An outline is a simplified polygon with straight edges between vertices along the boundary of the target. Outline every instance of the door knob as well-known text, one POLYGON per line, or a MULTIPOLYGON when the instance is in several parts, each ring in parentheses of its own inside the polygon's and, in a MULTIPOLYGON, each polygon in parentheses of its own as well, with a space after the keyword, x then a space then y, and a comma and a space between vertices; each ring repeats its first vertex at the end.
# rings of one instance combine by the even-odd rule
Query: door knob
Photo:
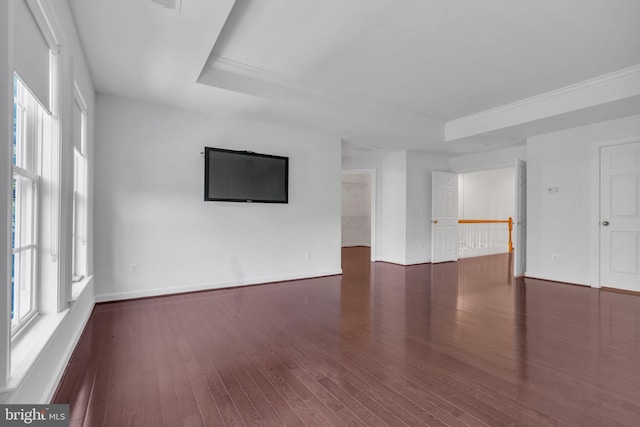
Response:
POLYGON ((609 226, 609 222, 607 221, 603 221, 602 224, 604 226, 609 226))
POLYGON ((438 222, 437 218, 436 220, 433 220, 432 222, 433 224, 437 224, 438 222))

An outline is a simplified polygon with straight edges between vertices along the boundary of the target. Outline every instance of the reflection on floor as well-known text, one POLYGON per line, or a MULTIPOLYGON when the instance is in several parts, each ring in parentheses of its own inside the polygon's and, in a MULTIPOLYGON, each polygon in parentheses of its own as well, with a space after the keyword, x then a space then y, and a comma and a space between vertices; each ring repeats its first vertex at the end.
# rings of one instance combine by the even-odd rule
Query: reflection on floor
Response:
POLYGON ((404 267, 385 263, 370 263, 368 248, 343 248, 343 275, 250 287, 196 293, 97 305, 53 401, 71 404, 72 425, 238 425, 263 423, 267 425, 535 425, 638 425, 640 409, 640 297, 530 279, 512 280, 509 254, 466 259, 453 263, 404 267))

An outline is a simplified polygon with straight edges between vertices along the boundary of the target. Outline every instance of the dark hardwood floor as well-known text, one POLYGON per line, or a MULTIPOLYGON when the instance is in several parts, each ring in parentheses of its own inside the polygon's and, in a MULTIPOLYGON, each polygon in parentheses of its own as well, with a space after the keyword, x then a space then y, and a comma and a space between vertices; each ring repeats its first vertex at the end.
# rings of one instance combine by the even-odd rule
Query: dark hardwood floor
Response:
POLYGON ((323 425, 493 426, 512 425, 640 426, 640 297, 530 279, 511 280, 509 255, 489 256, 436 265, 401 266, 368 262, 368 248, 343 249, 343 275, 331 277, 97 305, 54 397, 54 403, 71 403, 72 426, 323 425))

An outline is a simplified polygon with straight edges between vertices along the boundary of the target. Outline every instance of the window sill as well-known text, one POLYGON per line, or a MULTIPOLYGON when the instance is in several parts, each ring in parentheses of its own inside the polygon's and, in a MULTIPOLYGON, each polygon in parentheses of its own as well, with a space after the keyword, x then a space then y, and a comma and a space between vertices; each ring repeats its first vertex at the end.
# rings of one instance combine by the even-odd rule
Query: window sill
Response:
POLYGON ((71 301, 76 301, 79 296, 90 282, 92 281, 93 277, 94 276, 84 276, 81 280, 72 283, 71 301))
MULTIPOLYGON (((69 308, 62 312, 54 314, 39 314, 21 331, 12 339, 11 348, 11 375, 8 383, 5 388, 0 388, 0 402, 2 402, 5 394, 10 394, 18 388, 23 380, 28 374, 31 368, 43 352, 58 328, 70 310, 69 308)), ((72 301, 76 301, 94 278, 90 276, 72 284, 72 301)))
POLYGON ((31 367, 38 358, 69 310, 68 309, 60 313, 44 315, 38 315, 25 330, 20 333, 18 337, 14 338, 11 345, 11 376, 7 385, 0 393, 4 393, 13 391, 19 386, 31 367))

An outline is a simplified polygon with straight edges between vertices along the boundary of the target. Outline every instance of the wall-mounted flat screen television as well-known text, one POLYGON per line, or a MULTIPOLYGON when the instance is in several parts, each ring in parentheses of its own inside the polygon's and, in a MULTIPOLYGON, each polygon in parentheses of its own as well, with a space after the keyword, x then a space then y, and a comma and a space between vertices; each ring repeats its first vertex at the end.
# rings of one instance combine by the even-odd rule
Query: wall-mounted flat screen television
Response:
POLYGON ((288 203, 288 157, 256 153, 248 151, 237 151, 217 148, 205 147, 205 168, 204 201, 213 201, 275 203, 288 203))

